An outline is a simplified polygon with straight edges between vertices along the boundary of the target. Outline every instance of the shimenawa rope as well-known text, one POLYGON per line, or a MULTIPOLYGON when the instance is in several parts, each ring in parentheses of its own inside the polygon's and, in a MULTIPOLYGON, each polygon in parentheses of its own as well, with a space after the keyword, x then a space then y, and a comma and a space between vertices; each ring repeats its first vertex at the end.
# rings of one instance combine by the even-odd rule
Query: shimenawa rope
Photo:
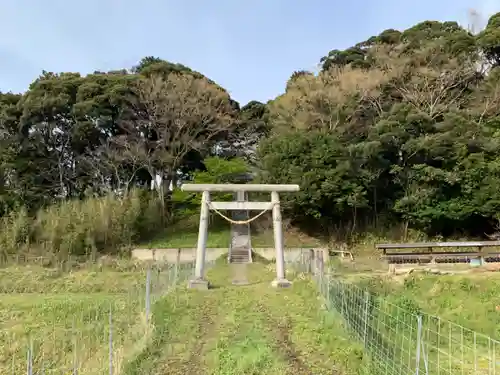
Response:
MULTIPOLYGON (((252 222, 257 219, 268 211, 268 209, 265 209, 255 216, 249 219, 245 220, 233 220, 225 215, 214 207, 209 201, 208 205, 211 210, 212 210, 224 219, 233 224, 248 224, 252 222)), ((276 203, 272 203, 271 205, 273 208, 276 203)))

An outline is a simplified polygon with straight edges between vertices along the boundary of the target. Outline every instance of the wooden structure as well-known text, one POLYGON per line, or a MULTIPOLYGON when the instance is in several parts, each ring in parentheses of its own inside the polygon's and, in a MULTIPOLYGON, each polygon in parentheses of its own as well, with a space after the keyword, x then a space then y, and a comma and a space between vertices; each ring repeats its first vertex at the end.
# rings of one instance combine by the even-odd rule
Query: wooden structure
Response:
POLYGON ((399 243, 377 244, 375 249, 382 250, 382 254, 381 258, 389 263, 469 263, 473 260, 479 260, 482 264, 486 262, 496 262, 500 261, 500 251, 493 248, 500 247, 500 241, 473 241, 471 242, 440 242, 418 243, 399 243), (475 250, 466 251, 467 248, 475 250), (455 248, 455 252, 450 250, 455 248))
POLYGON ((276 255, 276 278, 271 284, 276 287, 286 287, 292 284, 285 278, 285 265, 283 233, 279 194, 283 192, 295 192, 300 190, 299 185, 267 184, 183 184, 180 190, 194 192, 202 192, 199 230, 196 257, 195 275, 194 279, 189 281, 189 287, 208 289, 208 283, 205 279, 205 259, 208 230, 208 225, 209 211, 213 210, 229 222, 237 224, 243 224, 251 222, 267 211, 272 211, 274 236, 276 255), (242 192, 271 192, 271 198, 270 202, 256 202, 244 201, 222 202, 212 202, 209 194, 213 192, 231 192, 235 193, 242 192), (259 214, 250 219, 243 221, 234 221, 220 212, 220 210, 232 210, 261 211, 259 214))

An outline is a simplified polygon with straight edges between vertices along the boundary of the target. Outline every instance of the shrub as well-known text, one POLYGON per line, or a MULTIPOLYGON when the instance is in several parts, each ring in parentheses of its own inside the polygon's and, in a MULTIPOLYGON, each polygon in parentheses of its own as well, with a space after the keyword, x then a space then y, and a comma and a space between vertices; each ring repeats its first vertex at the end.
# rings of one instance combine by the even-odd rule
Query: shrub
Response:
POLYGON ((162 227, 164 223, 161 207, 149 192, 134 191, 123 197, 113 195, 97 198, 90 198, 83 200, 69 200, 41 209, 33 218, 28 216, 24 210, 17 211, 1 219, 0 243, 4 256, 14 255, 28 251, 40 255, 54 255, 58 257, 81 256, 95 256, 99 253, 107 253, 118 254, 123 247, 141 238, 149 236, 162 227))
POLYGON ((3 217, 0 217, 0 254, 4 259, 18 250, 23 251, 28 245, 32 227, 32 219, 28 216, 27 212, 24 208, 17 211, 11 211, 3 217))
MULTIPOLYGON (((201 184, 210 184, 233 183, 236 176, 248 173, 250 169, 246 162, 241 158, 226 159, 219 157, 210 157, 203 160, 206 170, 193 172, 192 180, 188 183, 201 184)), ((172 199, 176 212, 176 219, 183 219, 198 215, 201 202, 201 193, 186 192, 176 189, 172 195, 172 199)), ((232 201, 234 198, 232 193, 211 193, 211 201, 232 201)))

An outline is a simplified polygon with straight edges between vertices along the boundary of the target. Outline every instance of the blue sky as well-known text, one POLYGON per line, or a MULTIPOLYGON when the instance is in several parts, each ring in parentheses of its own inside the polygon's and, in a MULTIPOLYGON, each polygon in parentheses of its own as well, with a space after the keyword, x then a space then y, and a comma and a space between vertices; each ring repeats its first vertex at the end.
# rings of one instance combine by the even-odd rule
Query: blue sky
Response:
POLYGON ((467 11, 471 8, 478 10, 484 18, 500 9, 500 0, 303 0, 195 0, 79 0, 0 0, 0 22, 4 29, 0 37, 0 91, 22 92, 43 71, 77 71, 85 74, 98 70, 129 68, 137 63, 142 57, 152 55, 184 64, 203 73, 224 87, 242 104, 254 99, 265 102, 283 92, 286 81, 294 70, 313 70, 322 56, 332 49, 348 47, 388 28, 403 29, 425 19, 467 21, 467 11))

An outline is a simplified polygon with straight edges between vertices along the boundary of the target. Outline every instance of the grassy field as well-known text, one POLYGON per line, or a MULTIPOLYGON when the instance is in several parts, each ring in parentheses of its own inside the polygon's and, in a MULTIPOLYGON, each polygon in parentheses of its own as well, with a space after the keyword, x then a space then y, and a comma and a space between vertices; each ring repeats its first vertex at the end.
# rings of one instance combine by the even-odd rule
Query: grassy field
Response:
POLYGON ((209 374, 213 375, 246 374, 278 375, 295 374, 360 374, 364 354, 360 346, 352 343, 338 323, 337 318, 325 310, 313 284, 300 274, 292 275, 294 283, 291 289, 276 290, 269 286, 274 274, 272 265, 254 264, 248 265, 247 274, 250 285, 234 287, 231 283, 231 266, 222 264, 210 270, 207 277, 216 286, 208 291, 189 290, 171 295, 157 304, 154 310, 154 336, 149 346, 126 370, 127 375, 166 374, 209 374))
MULTIPOLYGON (((79 374, 109 374, 110 331, 112 335, 112 367, 128 375, 143 374, 205 374, 218 375, 241 374, 365 374, 367 359, 363 348, 341 327, 339 314, 326 311, 323 301, 318 297, 315 286, 303 274, 292 274, 293 288, 278 291, 269 286, 274 274, 273 265, 253 264, 247 267, 249 286, 232 286, 232 267, 221 263, 209 271, 208 278, 216 287, 209 291, 180 290, 161 299, 154 305, 152 319, 147 323, 144 314, 146 272, 144 266, 119 263, 105 266, 92 265, 73 269, 70 273, 37 265, 0 268, 0 374, 26 372, 26 358, 30 346, 34 355, 35 373, 43 368, 46 374, 71 373, 75 363, 79 374)), ((496 273, 457 275, 430 275, 418 274, 391 276, 378 274, 380 263, 372 256, 341 267, 338 276, 372 291, 386 304, 412 313, 425 312, 486 335, 500 337, 500 301, 496 296, 500 286, 500 276, 496 273)), ((197 217, 174 224, 162 235, 144 246, 170 248, 195 247, 198 229, 197 217)), ((382 335, 387 343, 399 340, 388 311, 373 311, 373 332, 382 335)), ((287 247, 325 246, 323 242, 289 229, 284 236, 287 247)), ((209 229, 209 247, 227 247, 229 242, 229 226, 218 224, 209 229)), ((272 231, 255 229, 251 232, 253 247, 273 246, 272 231)), ((453 356, 469 361, 472 352, 465 352, 462 344, 453 349, 453 356)), ((460 343, 463 332, 449 332, 449 339, 460 343)), ((360 254, 373 254, 372 245, 364 244, 360 254)), ((485 357, 489 355, 482 346, 478 342, 479 354, 485 357)), ((436 353, 430 348, 430 360, 436 360, 436 353)), ((451 357, 449 348, 439 348, 440 353, 447 353, 451 357)), ((165 287, 165 282, 157 279, 159 289, 165 287)), ((391 350, 410 348, 399 344, 391 350)), ((363 313, 356 310, 355 322, 363 313)), ((413 323, 404 321, 414 331, 413 323)))
MULTIPOLYGON (((163 233, 151 241, 141 244, 140 246, 151 248, 189 248, 196 247, 198 234, 198 217, 194 216, 169 226, 163 233)), ((209 226, 207 246, 211 248, 227 248, 230 240, 230 223, 225 223, 216 222, 209 226)), ((291 229, 286 231, 285 238, 285 247, 316 247, 325 245, 319 240, 306 235, 296 230, 291 229)), ((252 227, 251 237, 252 247, 274 247, 273 231, 268 229, 264 230, 259 228, 252 227)))
POLYGON ((75 366, 79 374, 109 374, 109 338, 112 331, 112 364, 116 373, 137 374, 274 374, 360 374, 363 362, 362 347, 351 342, 333 315, 325 310, 314 286, 304 275, 289 273, 295 284, 289 290, 276 290, 269 285, 274 275, 274 265, 250 264, 247 269, 250 286, 232 286, 231 267, 223 262, 209 271, 208 277, 215 287, 209 291, 182 290, 168 295, 153 305, 152 321, 147 325, 144 315, 145 270, 141 267, 109 267, 89 266, 68 272, 37 266, 8 267, 0 269, 0 373, 26 373, 28 350, 32 349, 34 374, 43 370, 45 374, 72 373, 75 366))
POLYGON ((110 326, 112 331, 113 353, 112 363, 115 368, 120 368, 124 359, 134 355, 136 351, 141 351, 146 339, 148 328, 144 318, 145 270, 140 268, 134 269, 104 268, 94 267, 61 274, 60 270, 31 266, 0 268, 0 373, 26 373, 28 351, 31 346, 33 354, 34 374, 44 369, 45 374, 71 373, 75 363, 79 374, 94 374, 109 373, 109 346, 110 326))
POLYGON ((364 280, 363 284, 368 283, 370 288, 392 303, 399 305, 404 301, 412 301, 415 307, 428 314, 434 315, 483 334, 500 339, 500 297, 498 293, 500 289, 500 274, 496 272, 478 273, 446 275, 415 274, 389 278, 376 278, 369 281, 364 280))
POLYGON ((387 371, 387 367, 406 373, 413 371, 417 358, 419 318, 422 326, 421 335, 425 350, 420 365, 422 371, 426 365, 429 374, 490 374, 500 372, 500 363, 497 359, 497 353, 500 348, 500 301, 497 296, 500 285, 500 277, 498 273, 475 270, 471 273, 440 275, 425 273, 414 273, 403 275, 384 275, 366 272, 354 273, 350 270, 346 273, 339 272, 332 280, 329 289, 331 293, 334 306, 350 324, 351 331, 355 332, 362 337, 368 333, 370 347, 368 352, 375 360, 376 373, 387 371), (365 291, 370 291, 373 299, 367 305, 365 291), (364 316, 369 318, 363 332, 364 316))
POLYGON ((369 290, 392 304, 399 305, 411 304, 410 308, 432 315, 438 316, 444 320, 448 320, 480 333, 500 338, 500 297, 497 292, 500 288, 500 272, 492 272, 486 268, 472 268, 465 265, 445 265, 447 274, 436 274, 424 271, 400 274, 387 274, 388 266, 382 264, 379 260, 373 258, 359 258, 352 262, 343 263, 335 260, 329 264, 336 277, 358 285, 363 289, 369 290))
MULTIPOLYGON (((336 276, 359 285, 364 289, 369 289, 389 302, 398 306, 404 306, 410 304, 409 308, 415 309, 450 321, 474 331, 500 339, 500 297, 498 293, 500 289, 500 272, 490 272, 486 269, 473 269, 465 265, 441 265, 451 274, 435 274, 424 272, 414 272, 409 274, 391 275, 387 273, 388 265, 381 262, 376 255, 369 256, 355 257, 354 262, 341 262, 334 260, 330 265, 336 276)), ((355 249, 354 253, 368 252, 362 247, 361 250, 355 249)))

